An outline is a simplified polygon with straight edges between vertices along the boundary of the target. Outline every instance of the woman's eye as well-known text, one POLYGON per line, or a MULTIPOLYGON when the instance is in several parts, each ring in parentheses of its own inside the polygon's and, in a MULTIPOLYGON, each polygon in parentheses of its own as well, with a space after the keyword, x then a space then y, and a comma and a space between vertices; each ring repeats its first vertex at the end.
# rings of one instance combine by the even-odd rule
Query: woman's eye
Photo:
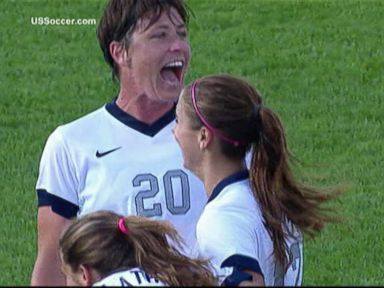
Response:
POLYGON ((187 32, 185 31, 182 31, 178 32, 178 35, 184 38, 188 37, 187 36, 187 32))
POLYGON ((166 33, 164 32, 160 32, 155 34, 152 36, 155 38, 162 38, 166 37, 166 33))

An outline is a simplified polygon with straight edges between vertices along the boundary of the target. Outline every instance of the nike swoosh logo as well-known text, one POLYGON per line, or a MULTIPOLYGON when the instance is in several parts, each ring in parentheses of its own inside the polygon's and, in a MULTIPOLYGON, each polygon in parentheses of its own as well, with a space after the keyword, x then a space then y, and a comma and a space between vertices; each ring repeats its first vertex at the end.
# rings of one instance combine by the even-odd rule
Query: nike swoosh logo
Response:
POLYGON ((96 156, 98 158, 100 158, 105 156, 117 150, 122 148, 121 146, 104 152, 99 152, 97 149, 96 156))

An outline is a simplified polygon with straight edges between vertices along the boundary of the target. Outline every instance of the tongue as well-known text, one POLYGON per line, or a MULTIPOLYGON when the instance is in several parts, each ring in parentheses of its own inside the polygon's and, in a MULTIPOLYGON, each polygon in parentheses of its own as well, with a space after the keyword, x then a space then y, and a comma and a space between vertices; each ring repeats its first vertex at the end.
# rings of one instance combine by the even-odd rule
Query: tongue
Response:
POLYGON ((165 68, 161 70, 161 75, 164 80, 168 82, 173 83, 177 82, 178 84, 178 79, 176 75, 172 69, 168 68, 165 68))

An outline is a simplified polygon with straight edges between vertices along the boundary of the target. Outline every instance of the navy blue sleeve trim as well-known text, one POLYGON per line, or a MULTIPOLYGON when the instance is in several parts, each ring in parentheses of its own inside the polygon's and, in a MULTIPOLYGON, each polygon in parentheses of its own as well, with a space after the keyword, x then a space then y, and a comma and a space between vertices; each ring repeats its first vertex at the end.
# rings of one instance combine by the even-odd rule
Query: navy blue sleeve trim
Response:
POLYGON ((259 264, 257 260, 253 258, 239 254, 235 254, 225 259, 221 265, 221 268, 228 267, 233 267, 233 271, 232 274, 226 277, 223 283, 224 286, 237 286, 243 281, 252 281, 252 276, 248 273, 242 270, 250 270, 255 272, 259 274, 264 278, 264 276, 262 272, 259 264))
POLYGON ((38 207, 47 206, 51 206, 52 211, 67 219, 68 219, 72 218, 76 216, 79 209, 80 208, 76 205, 55 195, 48 193, 46 190, 42 189, 37 189, 38 205, 38 207))

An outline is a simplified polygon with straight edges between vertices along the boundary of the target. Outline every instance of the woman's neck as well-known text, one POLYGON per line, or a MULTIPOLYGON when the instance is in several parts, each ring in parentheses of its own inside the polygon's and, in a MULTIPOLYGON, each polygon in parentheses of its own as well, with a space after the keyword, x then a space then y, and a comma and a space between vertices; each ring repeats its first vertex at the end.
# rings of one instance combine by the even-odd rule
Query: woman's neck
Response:
POLYGON ((241 170, 246 169, 246 165, 243 159, 239 160, 235 160, 221 157, 221 158, 212 159, 212 161, 208 161, 203 167, 201 174, 205 189, 208 197, 212 194, 213 190, 218 183, 227 177, 241 170))
POLYGON ((175 104, 172 102, 165 102, 155 101, 149 98, 144 95, 140 95, 135 97, 129 97, 124 90, 121 90, 118 96, 116 101, 116 105, 122 110, 138 120, 147 124, 151 124, 153 123, 163 116, 174 107, 175 104))

